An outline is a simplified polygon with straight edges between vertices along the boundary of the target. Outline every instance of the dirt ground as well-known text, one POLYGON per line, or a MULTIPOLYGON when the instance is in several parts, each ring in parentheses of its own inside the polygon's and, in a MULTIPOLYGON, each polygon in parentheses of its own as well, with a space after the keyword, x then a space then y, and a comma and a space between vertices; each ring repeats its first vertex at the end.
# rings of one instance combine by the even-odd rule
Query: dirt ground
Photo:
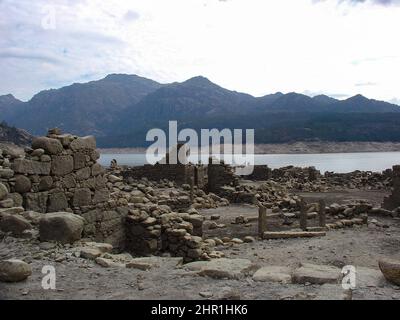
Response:
MULTIPOLYGON (((31 263, 33 270, 33 275, 23 282, 10 284, 0 282, 0 299, 177 299, 215 299, 230 298, 280 300, 285 299, 315 299, 319 297, 338 298, 333 292, 327 294, 323 286, 316 285, 282 284, 271 282, 255 282, 250 275, 239 280, 215 279, 200 276, 183 268, 177 268, 165 265, 146 271, 122 268, 104 268, 91 261, 76 257, 70 254, 72 248, 52 248, 47 256, 38 256, 39 244, 26 240, 7 237, 0 240, 0 259, 19 258, 31 263), (44 265, 53 265, 56 269, 56 290, 43 290, 41 284, 43 275, 41 271, 44 265), (200 293, 208 292, 207 297, 202 297, 200 293)), ((260 266, 268 266, 272 265, 295 267, 304 262, 342 267, 346 265, 353 265, 357 268, 363 267, 378 270, 378 259, 386 257, 400 259, 400 220, 396 218, 371 217, 369 219, 377 219, 377 223, 345 229, 328 231, 326 236, 321 238, 256 241, 252 243, 235 244, 217 247, 228 258, 245 258, 260 266)), ((248 226, 230 224, 235 217, 241 215, 252 218, 257 216, 257 209, 250 205, 231 205, 233 206, 201 211, 207 218, 216 213, 222 217, 216 222, 226 224, 226 228, 208 230, 205 223, 205 235, 209 237, 217 236, 221 238, 225 236, 241 238, 248 235, 256 237, 257 222, 251 219, 248 226)), ((357 287, 352 293, 352 299, 400 299, 400 287, 386 283, 382 285, 370 284, 357 287)), ((319 200, 322 196, 329 203, 363 198, 379 204, 385 194, 381 192, 344 191, 344 192, 316 194, 301 194, 309 201, 319 200)))

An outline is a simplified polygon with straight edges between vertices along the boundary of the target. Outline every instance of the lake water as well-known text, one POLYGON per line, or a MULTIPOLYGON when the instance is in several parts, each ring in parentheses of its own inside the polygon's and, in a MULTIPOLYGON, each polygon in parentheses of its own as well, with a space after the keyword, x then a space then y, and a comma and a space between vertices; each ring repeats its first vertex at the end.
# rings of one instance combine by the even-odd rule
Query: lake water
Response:
MULTIPOLYGON (((332 171, 340 173, 344 173, 357 170, 368 171, 382 171, 391 167, 396 164, 400 164, 400 152, 369 152, 367 153, 340 153, 318 154, 281 154, 255 155, 255 164, 262 165, 267 165, 271 168, 277 168, 290 165, 302 167, 314 166, 322 172, 328 171, 332 171)), ((105 166, 109 166, 112 159, 116 159, 119 165, 123 165, 138 166, 146 163, 146 159, 145 154, 101 154, 100 163, 105 166)))

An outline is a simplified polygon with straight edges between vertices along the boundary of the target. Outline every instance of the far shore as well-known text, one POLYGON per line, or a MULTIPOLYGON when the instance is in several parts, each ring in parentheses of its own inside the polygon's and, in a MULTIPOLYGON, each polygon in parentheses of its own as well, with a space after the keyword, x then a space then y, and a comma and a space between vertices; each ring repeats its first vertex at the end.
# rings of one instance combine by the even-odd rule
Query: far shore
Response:
MULTIPOLYGON (((295 143, 273 144, 259 144, 255 145, 254 154, 312 154, 335 153, 347 153, 370 152, 400 152, 400 142, 293 142, 295 143)), ((105 154, 142 154, 146 152, 146 148, 99 148, 100 153, 105 154)))

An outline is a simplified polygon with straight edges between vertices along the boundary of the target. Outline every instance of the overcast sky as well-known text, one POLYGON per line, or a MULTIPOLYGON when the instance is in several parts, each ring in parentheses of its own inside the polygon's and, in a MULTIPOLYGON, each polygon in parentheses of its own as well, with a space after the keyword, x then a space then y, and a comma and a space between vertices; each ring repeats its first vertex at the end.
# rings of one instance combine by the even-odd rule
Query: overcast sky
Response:
POLYGON ((223 87, 259 96, 279 91, 305 93, 309 95, 326 94, 339 98, 344 98, 360 93, 368 97, 400 103, 400 1, 392 0, 167 0, 53 0, 0 0, 0 95, 10 93, 23 100, 29 99, 40 90, 56 88, 76 82, 85 82, 99 79, 110 73, 123 73, 136 74, 162 82, 182 81, 197 75, 203 75, 223 87))

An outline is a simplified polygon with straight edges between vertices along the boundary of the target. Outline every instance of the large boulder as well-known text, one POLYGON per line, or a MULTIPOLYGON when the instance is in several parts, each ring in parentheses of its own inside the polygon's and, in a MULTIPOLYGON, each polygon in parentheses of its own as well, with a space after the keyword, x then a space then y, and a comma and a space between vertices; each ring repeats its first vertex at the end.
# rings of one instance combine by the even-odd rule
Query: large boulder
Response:
POLYGON ((45 150, 45 152, 51 155, 55 155, 60 153, 63 151, 63 147, 60 141, 59 140, 46 137, 38 137, 33 139, 32 146, 33 149, 40 149, 38 148, 45 150))
POLYGON ((30 223, 24 218, 18 215, 7 215, 0 219, 0 230, 4 232, 10 232, 14 235, 17 236, 22 235, 22 233, 26 230, 32 229, 32 227, 30 223))
POLYGON ((40 241, 57 241, 63 243, 72 243, 81 239, 81 235, 83 230, 84 224, 84 219, 77 215, 71 213, 65 212, 57 212, 53 213, 49 213, 45 215, 40 219, 39 225, 40 241))
POLYGON ((32 274, 32 271, 31 266, 23 261, 19 260, 12 259, 10 260, 6 260, 0 261, 0 281, 7 282, 17 282, 25 280, 28 277, 32 274))
POLYGON ((397 285, 400 285, 400 261, 398 261, 390 259, 383 259, 379 261, 379 267, 384 276, 388 281, 393 283, 397 285))
POLYGON ((8 194, 8 190, 6 186, 4 184, 0 183, 0 201, 5 199, 6 198, 8 194))

